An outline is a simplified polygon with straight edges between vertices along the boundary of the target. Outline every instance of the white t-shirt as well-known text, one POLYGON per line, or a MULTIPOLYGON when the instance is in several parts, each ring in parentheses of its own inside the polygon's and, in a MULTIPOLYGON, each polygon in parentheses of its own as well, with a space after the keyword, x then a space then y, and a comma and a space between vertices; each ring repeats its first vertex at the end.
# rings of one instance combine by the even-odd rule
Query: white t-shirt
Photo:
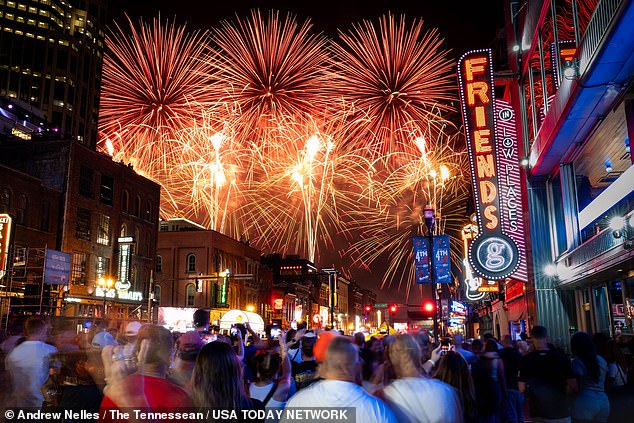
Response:
MULTIPOLYGON (((275 382, 272 382, 268 384, 263 386, 258 386, 254 383, 249 384, 249 396, 262 402, 264 401, 273 387, 275 382)), ((265 404, 266 408, 277 409, 283 409, 287 402, 280 402, 274 399, 274 395, 270 397, 269 401, 265 404)))
POLYGON ((625 385, 627 381, 626 378, 626 374, 623 370, 616 362, 612 362, 607 365, 607 376, 611 377, 614 381, 612 386, 621 386, 625 385))
POLYGON ((58 351, 55 347, 39 341, 25 341, 14 348, 12 352, 6 357, 6 367, 9 373, 13 388, 12 392, 11 401, 12 405, 16 407, 41 407, 43 403, 44 399, 41 389, 42 385, 46 382, 49 374, 49 355, 58 351))
MULTIPOLYGON (((392 411, 388 408, 384 402, 368 394, 362 387, 350 382, 334 380, 323 380, 312 384, 308 387, 301 390, 288 400, 286 408, 309 408, 346 407, 352 407, 356 409, 356 422, 371 423, 397 423, 398 421, 392 411)), ((282 419, 282 422, 289 421, 282 419)))
POLYGON ((394 412, 400 423, 463 423, 462 409, 458 393, 453 387, 439 380, 424 378, 402 378, 393 382, 382 391, 387 403, 394 412))

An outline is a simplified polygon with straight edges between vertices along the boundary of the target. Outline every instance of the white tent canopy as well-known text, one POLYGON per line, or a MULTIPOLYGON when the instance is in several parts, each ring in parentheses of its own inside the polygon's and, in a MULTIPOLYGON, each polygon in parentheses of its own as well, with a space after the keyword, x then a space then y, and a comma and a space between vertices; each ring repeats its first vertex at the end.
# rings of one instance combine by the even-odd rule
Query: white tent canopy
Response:
POLYGON ((256 332, 260 333, 264 331, 264 324, 263 320, 260 315, 256 314, 256 313, 234 309, 230 310, 223 315, 220 321, 220 329, 230 329, 232 325, 239 324, 244 324, 249 323, 250 327, 256 332))

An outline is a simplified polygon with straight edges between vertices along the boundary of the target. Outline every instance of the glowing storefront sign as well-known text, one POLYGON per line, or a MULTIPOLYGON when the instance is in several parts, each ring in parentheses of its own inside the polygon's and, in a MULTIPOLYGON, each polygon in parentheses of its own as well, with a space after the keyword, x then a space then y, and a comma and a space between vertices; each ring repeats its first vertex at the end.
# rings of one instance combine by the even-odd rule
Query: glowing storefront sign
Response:
POLYGON ((0 214, 0 280, 5 275, 7 267, 8 257, 10 247, 11 235, 12 218, 7 214, 0 214))
POLYGON ((509 276, 515 272, 519 265, 519 252, 517 244, 504 230, 507 206, 501 199, 499 179, 500 175, 499 148, 496 141, 496 122, 491 49, 474 51, 464 54, 459 61, 458 74, 463 116, 470 160, 477 221, 479 232, 469 245, 468 259, 476 273, 489 280, 498 280, 509 276))
POLYGON ((101 287, 97 286, 95 290, 95 296, 100 297, 105 297, 108 299, 113 299, 133 301, 143 301, 143 296, 142 292, 122 290, 112 289, 105 290, 101 287))

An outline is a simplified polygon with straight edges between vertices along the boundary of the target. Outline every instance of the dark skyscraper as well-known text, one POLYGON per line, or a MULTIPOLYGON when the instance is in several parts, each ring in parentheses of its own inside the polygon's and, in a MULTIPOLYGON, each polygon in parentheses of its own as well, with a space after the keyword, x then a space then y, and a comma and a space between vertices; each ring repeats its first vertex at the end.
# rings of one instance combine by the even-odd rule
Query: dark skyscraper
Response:
POLYGON ((106 19, 106 9, 104 0, 0 0, 0 95, 20 100, 42 110, 54 129, 93 149, 96 144, 99 97, 106 19))

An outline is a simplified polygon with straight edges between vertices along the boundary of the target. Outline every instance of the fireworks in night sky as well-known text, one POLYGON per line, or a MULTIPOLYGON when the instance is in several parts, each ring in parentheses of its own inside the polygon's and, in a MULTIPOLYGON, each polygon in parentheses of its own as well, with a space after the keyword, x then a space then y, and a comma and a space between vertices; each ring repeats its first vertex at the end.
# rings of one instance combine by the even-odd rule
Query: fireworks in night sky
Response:
POLYGON ((254 11, 246 18, 237 17, 205 32, 190 33, 174 24, 155 21, 124 29, 118 26, 108 35, 104 65, 100 120, 101 148, 118 160, 133 164, 136 171, 162 185, 162 217, 186 217, 237 239, 248 239, 265 251, 299 254, 318 264, 321 251, 335 247, 334 238, 347 240, 350 248, 338 250, 366 269, 381 256, 390 258, 384 284, 409 290, 413 275, 406 262, 411 259, 411 235, 422 232, 421 211, 425 204, 433 204, 438 211, 440 228, 460 222, 464 213, 466 157, 456 148, 456 138, 447 134, 451 124, 440 117, 453 99, 451 67, 437 30, 425 30, 420 19, 408 25, 404 17, 383 16, 376 24, 364 21, 332 41, 313 31, 309 20, 299 24, 293 16, 254 11))
POLYGON ((354 26, 350 32, 340 32, 340 42, 332 44, 336 66, 333 89, 349 103, 354 105, 358 113, 366 113, 371 119, 367 125, 355 128, 348 141, 383 154, 401 151, 411 145, 410 134, 431 124, 434 130, 440 129, 445 122, 439 115, 453 99, 451 88, 453 81, 452 65, 445 50, 441 48, 442 40, 436 30, 423 31, 423 20, 416 20, 409 26, 404 16, 397 20, 392 14, 381 17, 377 26, 368 20, 354 26))

